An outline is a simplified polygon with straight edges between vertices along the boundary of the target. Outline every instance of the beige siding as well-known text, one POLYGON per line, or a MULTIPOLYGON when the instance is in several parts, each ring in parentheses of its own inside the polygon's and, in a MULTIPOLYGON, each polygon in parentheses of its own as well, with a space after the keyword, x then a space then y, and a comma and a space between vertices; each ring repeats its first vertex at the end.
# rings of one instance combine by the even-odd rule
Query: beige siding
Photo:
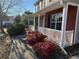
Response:
POLYGON ((49 2, 49 0, 47 6, 50 6, 48 5, 53 4, 60 1, 61 0, 52 0, 52 2, 49 2))
POLYGON ((36 13, 38 9, 38 5, 36 5, 35 7, 36 11, 35 9, 36 13))
MULTIPOLYGON (((36 4, 37 6, 40 2, 40 6, 39 5, 40 9, 36 11, 38 11, 41 10, 46 7, 51 6, 49 5, 54 4, 61 1, 62 0, 52 0, 50 3, 49 0, 43 0, 43 1, 40 0, 38 4, 36 4), (42 1, 43 3, 41 4, 42 1), (42 5, 42 8, 41 6, 42 5)), ((63 0, 64 3, 67 2, 65 3, 70 2, 78 3, 79 5, 79 0, 63 0)), ((36 9, 36 6, 35 7, 36 9)))
POLYGON ((79 0, 62 0, 65 2, 73 2, 79 4, 79 0))
POLYGON ((48 41, 55 42, 59 44, 60 46, 61 40, 61 31, 56 30, 48 28, 40 27, 39 26, 38 31, 39 31, 44 34, 48 36, 48 41))
POLYGON ((65 46, 71 46, 73 43, 73 35, 74 31, 67 31, 66 34, 64 42, 65 46))
POLYGON ((78 3, 79 5, 79 0, 68 0, 71 2, 78 3))
POLYGON ((61 0, 52 0, 50 3, 49 0, 42 0, 44 1, 39 1, 39 3, 35 5, 36 11, 37 12, 38 11, 43 9, 44 8, 49 6, 50 5, 60 1, 61 0), (38 10, 37 6, 39 6, 39 10, 38 10), (42 6, 41 7, 41 5, 42 5, 42 6))
MULTIPOLYGON (((60 45, 61 43, 61 31, 48 28, 40 27, 39 26, 38 31, 39 31, 44 34, 48 36, 48 41, 55 42, 60 45)), ((75 31, 67 31, 66 34, 64 42, 64 46, 71 46, 73 43, 73 32, 75 31)))
POLYGON ((41 10, 42 7, 40 6, 42 5, 40 1, 39 4, 39 9, 41 10))

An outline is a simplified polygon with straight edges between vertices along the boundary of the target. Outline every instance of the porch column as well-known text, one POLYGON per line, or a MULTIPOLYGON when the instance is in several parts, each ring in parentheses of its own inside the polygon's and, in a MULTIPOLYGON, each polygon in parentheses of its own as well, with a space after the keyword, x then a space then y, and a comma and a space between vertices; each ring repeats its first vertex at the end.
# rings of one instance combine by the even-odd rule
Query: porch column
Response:
POLYGON ((38 15, 38 30, 40 26, 40 15, 38 15))
POLYGON ((28 20, 28 28, 29 26, 29 18, 28 20))
POLYGON ((34 31, 35 29, 35 15, 34 17, 34 31))
POLYGON ((43 15, 43 27, 45 27, 45 17, 43 15))
POLYGON ((64 42, 65 44, 64 40, 66 39, 66 29, 67 17, 68 8, 68 4, 66 5, 64 5, 63 12, 62 24, 61 37, 61 41, 60 46, 63 47, 64 47, 64 42))

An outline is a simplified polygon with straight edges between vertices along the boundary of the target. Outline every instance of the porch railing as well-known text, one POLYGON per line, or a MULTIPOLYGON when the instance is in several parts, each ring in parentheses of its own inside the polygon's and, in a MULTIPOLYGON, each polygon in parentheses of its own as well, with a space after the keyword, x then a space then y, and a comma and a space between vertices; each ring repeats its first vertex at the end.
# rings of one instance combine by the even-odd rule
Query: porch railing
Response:
MULTIPOLYGON (((48 36, 49 40, 50 41, 54 41, 60 45, 61 43, 61 31, 48 28, 40 27, 39 26, 38 31, 39 31, 44 34, 48 36)), ((65 46, 69 46, 73 44, 73 31, 66 31, 65 39, 64 40, 64 44, 65 46)))
POLYGON ((66 34, 64 42, 65 46, 71 46, 74 42, 73 43, 74 35, 74 31, 67 31, 66 34))
MULTIPOLYGON (((51 40, 53 42, 54 41, 60 45, 61 43, 61 31, 59 30, 49 29, 51 28, 38 27, 38 31, 48 36, 50 42, 51 40)), ((73 43, 73 39, 74 31, 66 31, 66 33, 64 41, 64 45, 67 46, 71 46, 73 43)), ((32 30, 35 30, 34 27, 35 26, 30 26, 32 30)))
POLYGON ((38 31, 39 31, 44 34, 48 36, 49 40, 50 41, 54 41, 59 44, 61 43, 61 31, 48 28, 40 27, 39 26, 38 31))

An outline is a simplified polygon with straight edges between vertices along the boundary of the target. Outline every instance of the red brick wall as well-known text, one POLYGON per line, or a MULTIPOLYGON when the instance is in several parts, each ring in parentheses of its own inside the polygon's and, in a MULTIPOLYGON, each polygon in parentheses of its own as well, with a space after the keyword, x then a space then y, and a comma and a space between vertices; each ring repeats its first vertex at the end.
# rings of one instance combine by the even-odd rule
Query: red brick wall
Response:
POLYGON ((69 5, 68 8, 68 12, 67 21, 66 30, 74 30, 75 28, 76 17, 77 11, 77 6, 73 6, 69 5))

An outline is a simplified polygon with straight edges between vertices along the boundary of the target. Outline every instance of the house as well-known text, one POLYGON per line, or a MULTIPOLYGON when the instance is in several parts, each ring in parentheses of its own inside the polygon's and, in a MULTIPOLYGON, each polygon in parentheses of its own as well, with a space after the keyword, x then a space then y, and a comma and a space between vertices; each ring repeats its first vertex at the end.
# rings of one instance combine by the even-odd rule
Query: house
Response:
POLYGON ((28 24, 29 26, 32 25, 30 26, 34 25, 34 20, 33 22, 34 16, 33 14, 29 14, 24 17, 26 17, 28 21, 28 24))
POLYGON ((60 45, 58 46, 64 47, 69 46, 74 44, 79 43, 79 0, 37 0, 35 4, 33 5, 35 5, 35 9, 36 11, 34 15, 34 25, 35 29, 36 29, 42 33, 46 35, 47 35, 50 40, 50 41, 54 41, 60 45))
POLYGON ((13 24, 14 22, 14 18, 16 17, 12 16, 7 16, 9 17, 4 20, 3 21, 3 25, 4 25, 8 26, 13 24))
POLYGON ((24 16, 23 14, 22 20, 24 20, 25 19, 27 23, 26 27, 29 27, 33 29, 34 31, 34 14, 25 14, 24 16))
POLYGON ((26 16, 28 19, 28 24, 31 29, 34 30, 34 19, 33 21, 34 17, 34 14, 30 14, 26 16))

